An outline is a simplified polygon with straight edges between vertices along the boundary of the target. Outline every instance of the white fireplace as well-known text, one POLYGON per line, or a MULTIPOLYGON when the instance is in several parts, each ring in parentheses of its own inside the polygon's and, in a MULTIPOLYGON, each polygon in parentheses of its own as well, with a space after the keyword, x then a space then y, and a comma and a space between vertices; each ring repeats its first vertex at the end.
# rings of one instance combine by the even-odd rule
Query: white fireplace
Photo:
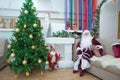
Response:
POLYGON ((61 59, 60 60, 58 63, 59 68, 64 68, 73 67, 72 54, 72 45, 74 42, 74 38, 60 38, 52 37, 50 38, 46 38, 46 43, 52 45, 50 44, 54 45, 55 49, 58 54, 60 54, 61 59))

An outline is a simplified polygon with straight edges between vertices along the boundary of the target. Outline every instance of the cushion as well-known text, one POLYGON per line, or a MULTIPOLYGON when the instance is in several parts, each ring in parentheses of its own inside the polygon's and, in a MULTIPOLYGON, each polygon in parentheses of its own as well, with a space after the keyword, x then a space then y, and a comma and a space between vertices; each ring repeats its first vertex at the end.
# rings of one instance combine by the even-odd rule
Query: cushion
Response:
POLYGON ((104 69, 108 67, 109 66, 116 66, 119 70, 120 68, 120 58, 114 58, 113 56, 109 55, 105 55, 101 57, 98 57, 94 56, 89 60, 94 61, 99 61, 104 69))
POLYGON ((114 43, 113 45, 112 43, 112 48, 114 55, 115 58, 120 58, 120 43, 114 43))
POLYGON ((108 66, 105 68, 103 68, 100 61, 91 61, 91 65, 98 67, 98 68, 103 69, 116 74, 119 75, 120 75, 120 69, 115 66, 111 65, 112 66, 108 66))
POLYGON ((104 69, 103 68, 100 61, 92 61, 91 59, 91 65, 95 65, 94 66, 104 69))

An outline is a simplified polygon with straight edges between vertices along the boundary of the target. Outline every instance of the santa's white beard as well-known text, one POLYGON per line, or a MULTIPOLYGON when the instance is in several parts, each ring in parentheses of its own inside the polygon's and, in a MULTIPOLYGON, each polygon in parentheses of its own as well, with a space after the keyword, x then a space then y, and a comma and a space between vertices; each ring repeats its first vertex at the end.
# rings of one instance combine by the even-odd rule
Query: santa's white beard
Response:
POLYGON ((52 60, 50 61, 55 62, 56 62, 55 51, 51 51, 50 53, 52 56, 52 60))
POLYGON ((52 51, 49 53, 54 56, 56 54, 54 53, 56 52, 52 51))
POLYGON ((92 39, 91 37, 86 37, 88 38, 85 37, 83 38, 82 38, 80 46, 82 49, 86 48, 90 48, 90 45, 92 45, 92 41, 91 43, 92 39))

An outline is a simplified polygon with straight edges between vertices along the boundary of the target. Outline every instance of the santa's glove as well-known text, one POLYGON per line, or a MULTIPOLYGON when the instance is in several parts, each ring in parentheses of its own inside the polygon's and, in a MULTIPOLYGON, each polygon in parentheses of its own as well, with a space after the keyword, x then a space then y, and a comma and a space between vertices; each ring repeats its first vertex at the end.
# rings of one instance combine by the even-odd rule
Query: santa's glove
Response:
POLYGON ((102 49, 104 48, 100 45, 96 45, 96 48, 98 49, 102 49))

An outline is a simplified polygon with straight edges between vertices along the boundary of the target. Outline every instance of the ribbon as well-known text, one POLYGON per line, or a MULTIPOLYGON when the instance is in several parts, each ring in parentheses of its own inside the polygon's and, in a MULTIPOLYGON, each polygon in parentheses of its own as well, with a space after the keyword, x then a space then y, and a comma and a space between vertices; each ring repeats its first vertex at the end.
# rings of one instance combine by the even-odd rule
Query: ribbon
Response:
POLYGON ((83 30, 86 30, 88 27, 88 0, 83 0, 83 30))
POLYGON ((92 0, 88 0, 88 29, 90 30, 92 27, 92 0))
MULTIPOLYGON (((74 7, 75 12, 74 10, 75 14, 74 15, 75 17, 74 22, 76 26, 78 27, 78 15, 79 17, 78 10, 78 0, 75 0, 74 7)), ((77 28, 77 29, 78 29, 79 28, 77 28)))
POLYGON ((82 0, 79 0, 79 20, 78 18, 79 22, 79 30, 82 30, 82 0))
POLYGON ((72 24, 73 17, 73 13, 72 15, 73 11, 73 3, 72 5, 73 1, 74 0, 69 0, 69 5, 70 11, 69 15, 70 13, 70 20, 71 28, 73 23, 72 24))

